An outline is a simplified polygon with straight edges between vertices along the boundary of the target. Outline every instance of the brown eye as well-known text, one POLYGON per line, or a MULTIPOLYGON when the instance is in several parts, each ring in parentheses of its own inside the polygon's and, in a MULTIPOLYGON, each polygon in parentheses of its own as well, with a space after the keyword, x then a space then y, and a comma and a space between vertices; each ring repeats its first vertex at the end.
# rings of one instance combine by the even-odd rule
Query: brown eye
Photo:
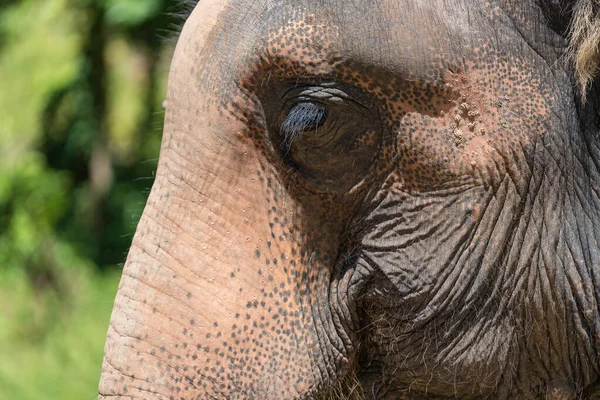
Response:
POLYGON ((317 85, 303 86, 295 82, 269 85, 261 96, 269 135, 275 152, 288 167, 287 171, 299 179, 300 186, 315 192, 342 192, 350 189, 360 182, 372 169, 384 136, 383 129, 376 104, 362 90, 351 86, 334 83, 321 83, 317 85))
POLYGON ((327 111, 323 105, 315 102, 301 102, 291 108, 281 126, 282 148, 286 153, 289 152, 294 141, 299 137, 301 133, 314 131, 316 133, 324 123, 327 117, 327 111))
POLYGON ((369 169, 379 146, 382 135, 378 115, 370 110, 350 101, 326 106, 315 102, 303 102, 292 106, 280 126, 280 139, 284 160, 311 184, 315 190, 336 191, 348 189, 358 182, 369 169))

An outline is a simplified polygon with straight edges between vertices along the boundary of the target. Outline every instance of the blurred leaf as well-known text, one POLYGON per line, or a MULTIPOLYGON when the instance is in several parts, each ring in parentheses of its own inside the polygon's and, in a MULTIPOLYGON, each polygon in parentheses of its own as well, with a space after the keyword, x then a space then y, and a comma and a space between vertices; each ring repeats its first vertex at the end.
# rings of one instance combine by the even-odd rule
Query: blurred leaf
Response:
POLYGON ((64 399, 96 399, 105 336, 119 277, 118 273, 103 274, 86 272, 86 268, 74 266, 71 280, 77 288, 66 305, 52 293, 38 294, 27 283, 23 276, 15 276, 8 279, 1 279, 0 307, 3 311, 0 315, 0 359, 7 362, 0 362, 0 398, 13 400, 64 399))
POLYGON ((139 155, 139 147, 138 127, 143 123, 143 119, 148 111, 144 109, 146 105, 144 100, 150 93, 149 71, 150 61, 142 49, 136 48, 129 43, 121 36, 111 41, 107 46, 106 57, 109 68, 108 73, 108 94, 109 98, 108 121, 108 132, 111 148, 117 159, 121 163, 129 163, 139 155))
POLYGON ((123 262, 152 183, 160 145, 163 114, 160 109, 164 95, 170 56, 156 31, 174 23, 168 13, 176 0, 11 0, 0 5, 0 149, 0 325, 0 399, 58 399, 95 398, 102 358, 102 349, 119 277, 118 265, 123 262), (97 171, 90 157, 100 148, 105 152, 104 167, 110 169, 111 181, 100 197, 92 175, 97 171))
POLYGON ((69 180, 66 174, 45 169, 44 156, 33 152, 28 154, 18 162, 8 166, 4 169, 0 183, 0 208, 9 212, 0 221, 0 264, 4 268, 17 267, 34 259, 44 240, 51 235, 57 222, 64 214, 67 208, 68 201, 63 194, 69 190, 69 180))
POLYGON ((67 85, 75 79, 81 58, 79 54, 82 39, 77 33, 77 26, 82 16, 78 10, 67 12, 68 0, 53 0, 49 1, 27 0, 5 10, 0 16, 0 31, 5 38, 2 57, 0 57, 0 80, 2 87, 0 99, 0 159, 5 163, 9 163, 18 158, 33 143, 38 140, 41 129, 39 117, 42 113, 46 102, 53 92, 67 85))
POLYGON ((105 16, 106 20, 109 25, 121 25, 129 27, 134 27, 140 25, 154 17, 161 12, 163 5, 162 0, 106 0, 106 12, 105 16))

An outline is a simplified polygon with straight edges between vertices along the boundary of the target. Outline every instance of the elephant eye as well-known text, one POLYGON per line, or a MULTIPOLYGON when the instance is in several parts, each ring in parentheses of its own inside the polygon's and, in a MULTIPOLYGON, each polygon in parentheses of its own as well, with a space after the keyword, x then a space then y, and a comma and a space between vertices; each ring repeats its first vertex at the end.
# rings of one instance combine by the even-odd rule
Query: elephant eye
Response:
POLYGON ((378 152, 383 138, 383 126, 375 103, 361 89, 348 85, 337 83, 321 83, 317 86, 302 85, 295 81, 269 85, 261 97, 268 134, 273 147, 282 162, 288 167, 286 171, 298 178, 302 185, 314 192, 345 191, 360 181, 370 167, 378 152))
POLYGON ((327 115, 327 110, 323 105, 315 102, 302 102, 293 106, 289 111, 284 121, 281 126, 282 147, 286 152, 290 150, 293 142, 302 132, 318 131, 319 127, 323 125, 327 115))

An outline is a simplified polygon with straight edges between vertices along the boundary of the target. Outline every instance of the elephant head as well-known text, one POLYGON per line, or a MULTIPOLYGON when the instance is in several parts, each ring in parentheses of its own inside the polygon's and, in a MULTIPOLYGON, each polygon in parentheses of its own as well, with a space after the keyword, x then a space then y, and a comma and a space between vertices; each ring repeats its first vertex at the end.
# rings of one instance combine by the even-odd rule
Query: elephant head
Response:
POLYGON ((462 0, 303 0, 283 1, 201 0, 188 19, 179 38, 170 71, 163 141, 156 179, 127 258, 111 318, 100 385, 100 398, 227 399, 488 397, 497 398, 573 398, 591 395, 600 375, 600 141, 598 69, 600 22, 595 0, 492 0, 481 2, 462 0))

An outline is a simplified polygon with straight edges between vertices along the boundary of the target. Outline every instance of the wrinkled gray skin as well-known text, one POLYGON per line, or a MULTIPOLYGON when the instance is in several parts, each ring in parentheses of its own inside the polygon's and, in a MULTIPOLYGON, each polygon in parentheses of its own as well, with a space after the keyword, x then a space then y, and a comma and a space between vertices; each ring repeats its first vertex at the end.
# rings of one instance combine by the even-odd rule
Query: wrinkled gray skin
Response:
POLYGON ((109 329, 100 384, 100 398, 229 399, 390 398, 540 398, 563 399, 592 396, 599 376, 600 322, 600 174, 598 81, 594 82, 583 104, 575 86, 573 67, 564 59, 572 2, 520 0, 483 2, 462 0, 292 1, 204 0, 193 11, 180 36, 170 72, 163 143, 156 180, 125 265, 109 329))

